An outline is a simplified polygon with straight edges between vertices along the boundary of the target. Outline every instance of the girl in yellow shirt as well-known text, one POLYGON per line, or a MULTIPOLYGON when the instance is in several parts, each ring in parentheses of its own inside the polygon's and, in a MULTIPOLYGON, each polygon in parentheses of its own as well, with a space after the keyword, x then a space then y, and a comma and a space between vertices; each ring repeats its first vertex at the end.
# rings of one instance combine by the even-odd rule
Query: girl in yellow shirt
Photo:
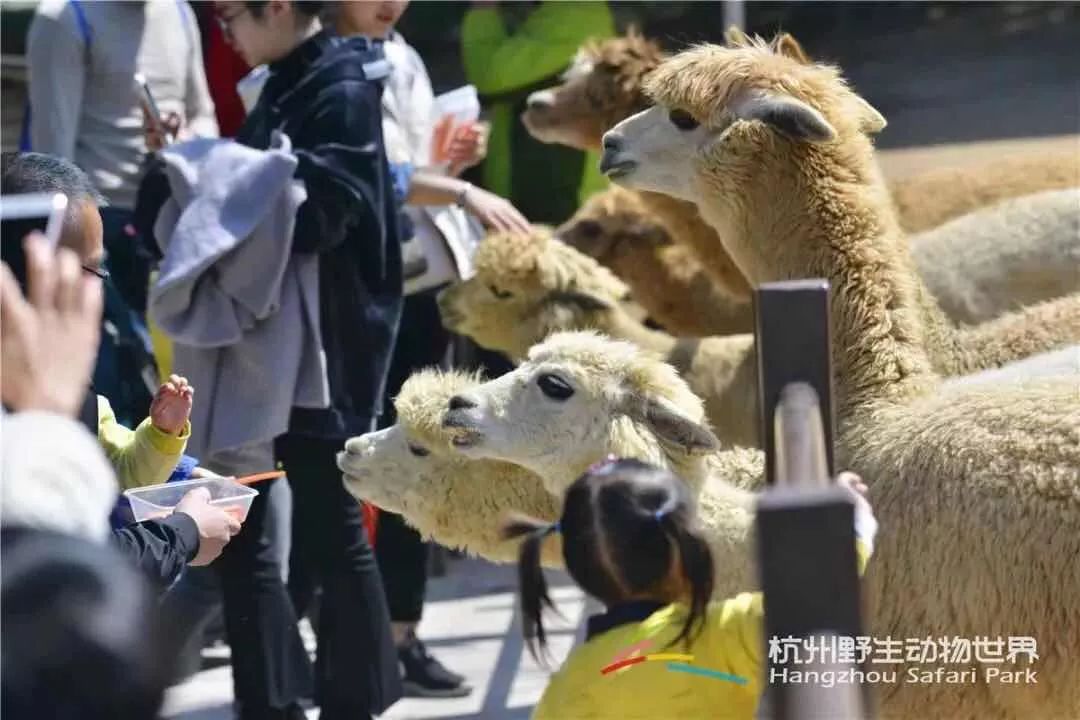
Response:
MULTIPOLYGON (((541 542, 556 532, 562 533, 564 564, 577 585, 606 606, 607 612, 588 619, 586 643, 575 649, 551 679, 534 713, 534 720, 641 719, 753 718, 761 692, 764 663, 763 608, 761 593, 744 593, 723 601, 712 601, 714 565, 710 548, 701 531, 692 499, 685 484, 674 473, 634 460, 609 460, 586 473, 567 489, 561 518, 551 525, 528 519, 515 520, 504 529, 507 537, 527 536, 521 547, 519 570, 523 630, 531 652, 538 658, 546 648, 541 608, 552 605, 539 561, 541 542), (662 662, 647 662, 649 655, 663 655, 662 662)), ((870 553, 876 524, 861 482, 855 475, 841 474, 839 481, 855 499, 857 547, 861 574, 870 553)))

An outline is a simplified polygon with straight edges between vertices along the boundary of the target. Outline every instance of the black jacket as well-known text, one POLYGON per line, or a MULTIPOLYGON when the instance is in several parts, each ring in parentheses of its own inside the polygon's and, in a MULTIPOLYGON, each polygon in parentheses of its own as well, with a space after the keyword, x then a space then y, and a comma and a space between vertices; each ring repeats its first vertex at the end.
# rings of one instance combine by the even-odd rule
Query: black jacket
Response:
MULTIPOLYGON (((293 252, 319 253, 321 331, 327 363, 331 405, 328 409, 293 408, 289 432, 316 437, 342 439, 372 430, 379 416, 402 304, 402 276, 399 213, 383 145, 381 106, 382 82, 370 71, 385 68, 381 47, 362 37, 340 38, 321 31, 283 59, 270 65, 271 75, 235 140, 256 149, 268 148, 274 129, 287 133, 300 163, 296 175, 306 184, 308 199, 297 212, 293 252)), ((151 166, 141 189, 137 211, 140 227, 151 226, 169 190, 160 167, 151 166)))
POLYGON ((197 526, 192 518, 183 513, 174 513, 161 520, 153 520, 132 524, 112 532, 112 544, 137 567, 142 574, 159 592, 167 589, 179 576, 183 569, 197 554, 200 540, 197 526))

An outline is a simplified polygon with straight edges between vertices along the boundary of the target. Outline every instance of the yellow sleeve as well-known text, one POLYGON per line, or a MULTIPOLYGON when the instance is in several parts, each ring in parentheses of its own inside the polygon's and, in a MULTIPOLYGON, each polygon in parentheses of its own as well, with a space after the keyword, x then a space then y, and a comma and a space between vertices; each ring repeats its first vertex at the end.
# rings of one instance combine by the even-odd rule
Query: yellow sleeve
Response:
POLYGON ((614 22, 606 2, 549 2, 543 3, 531 13, 513 35, 509 35, 497 8, 473 8, 466 13, 461 30, 463 63, 468 81, 476 86, 481 95, 500 94, 538 82, 564 68, 580 46, 589 38, 611 37, 614 33, 614 22))
POLYGON ((98 395, 98 439, 116 473, 121 489, 127 489, 166 482, 184 452, 190 433, 190 423, 186 423, 178 436, 169 435, 154 427, 148 417, 133 431, 117 422, 111 406, 106 398, 98 395))
MULTIPOLYGON (((764 613, 762 592, 740 594, 730 599, 712 603, 709 609, 704 632, 699 644, 713 667, 719 667, 732 674, 747 679, 750 687, 756 687, 764 662, 764 613)), ((860 538, 856 538, 856 549, 859 577, 864 574, 871 553, 870 546, 860 538)))

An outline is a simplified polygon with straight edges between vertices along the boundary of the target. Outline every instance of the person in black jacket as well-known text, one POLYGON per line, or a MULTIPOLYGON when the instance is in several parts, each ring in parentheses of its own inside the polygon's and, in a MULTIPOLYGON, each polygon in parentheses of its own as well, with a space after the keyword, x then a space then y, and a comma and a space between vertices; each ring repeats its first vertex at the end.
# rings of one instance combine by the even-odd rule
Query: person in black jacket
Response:
MULTIPOLYGON (((307 199, 297 212, 292 252, 319 254, 320 326, 328 373, 331 406, 323 409, 293 408, 287 433, 275 441, 275 455, 284 465, 293 494, 293 553, 324 588, 319 616, 315 695, 325 720, 366 718, 381 713, 403 694, 381 579, 365 533, 359 504, 345 491, 334 459, 347 438, 373 430, 383 409, 383 398, 402 305, 401 236, 391 174, 383 150, 380 79, 390 70, 379 49, 364 38, 341 39, 323 31, 317 17, 323 3, 274 0, 270 2, 217 2, 218 20, 230 41, 249 65, 269 64, 270 76, 235 140, 256 149, 268 148, 274 130, 287 134, 299 162, 296 175, 307 187, 307 199)), ((242 718, 298 717, 303 681, 288 664, 297 640, 295 609, 276 600, 281 570, 262 530, 266 512, 258 510, 264 492, 255 501, 244 528, 216 564, 225 594, 226 631, 232 650, 234 684, 242 718)), ((168 188, 152 164, 139 196, 139 222, 151 224, 168 188)))

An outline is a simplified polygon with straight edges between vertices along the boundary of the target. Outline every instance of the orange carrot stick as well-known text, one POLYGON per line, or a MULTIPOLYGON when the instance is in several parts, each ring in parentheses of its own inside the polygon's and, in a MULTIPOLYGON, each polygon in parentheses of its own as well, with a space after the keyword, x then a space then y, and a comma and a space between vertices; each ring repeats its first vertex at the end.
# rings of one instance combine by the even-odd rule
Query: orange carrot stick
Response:
POLYGON ((244 476, 236 479, 235 481, 241 484, 248 485, 262 481, 282 477, 287 474, 283 471, 271 471, 244 476))

